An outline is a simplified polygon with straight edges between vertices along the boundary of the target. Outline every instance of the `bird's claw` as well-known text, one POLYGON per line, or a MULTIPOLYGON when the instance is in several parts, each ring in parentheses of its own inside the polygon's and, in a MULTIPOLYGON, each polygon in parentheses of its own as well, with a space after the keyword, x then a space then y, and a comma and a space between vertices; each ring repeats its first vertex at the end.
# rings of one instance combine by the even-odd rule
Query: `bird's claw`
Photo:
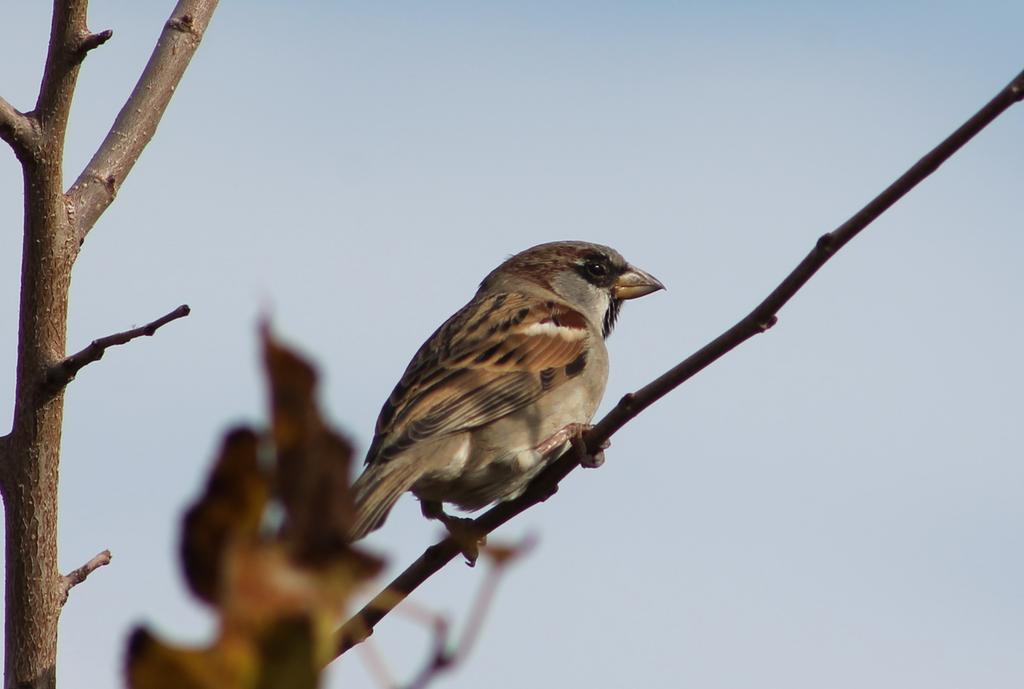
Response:
POLYGON ((485 546, 487 541, 487 533, 477 527, 474 519, 449 516, 445 522, 445 526, 451 538, 457 543, 468 566, 474 567, 479 556, 481 547, 485 546))
POLYGON ((581 466, 585 468, 597 468, 603 465, 605 461, 605 457, 604 450, 610 447, 610 443, 607 439, 602 442, 596 453, 590 453, 583 438, 583 434, 591 430, 594 426, 587 424, 576 424, 575 432, 571 435, 570 439, 572 446, 576 453, 581 466))
POLYGON ((451 537, 459 547, 460 551, 465 558, 468 566, 473 567, 478 559, 481 547, 487 544, 487 533, 476 526, 475 519, 454 516, 446 513, 441 504, 425 500, 421 504, 421 510, 425 517, 436 519, 442 522, 451 537))
POLYGON ((568 440, 577 454, 580 465, 586 468, 593 468, 600 467, 605 462, 604 451, 611 445, 608 440, 603 441, 599 450, 593 454, 589 453, 583 438, 584 433, 592 429, 593 425, 577 423, 570 423, 557 431, 535 448, 544 456, 564 444, 568 440))

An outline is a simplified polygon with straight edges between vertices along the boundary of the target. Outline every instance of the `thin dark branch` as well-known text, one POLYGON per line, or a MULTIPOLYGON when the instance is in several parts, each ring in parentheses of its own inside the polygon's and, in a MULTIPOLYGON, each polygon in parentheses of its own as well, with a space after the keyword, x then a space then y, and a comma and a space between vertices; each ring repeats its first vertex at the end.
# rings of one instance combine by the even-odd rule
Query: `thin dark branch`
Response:
MULTIPOLYGON (((493 602, 499 581, 510 563, 532 547, 533 539, 528 538, 519 545, 509 549, 504 549, 504 556, 490 558, 491 565, 478 591, 471 608, 462 634, 457 644, 453 647, 450 641, 450 624, 444 617, 436 617, 433 622, 433 636, 432 652, 421 670, 405 689, 423 689, 440 674, 451 670, 465 660, 479 636, 484 621, 493 602)), ((488 555, 488 550, 484 549, 484 554, 488 555)))
POLYGON ((186 305, 182 305, 169 313, 143 326, 104 337, 93 341, 81 351, 66 358, 47 372, 45 387, 50 393, 55 393, 71 382, 83 367, 102 358, 107 348, 118 345, 122 345, 143 336, 152 336, 160 328, 166 324, 189 315, 191 309, 186 305))
POLYGON ((377 686, 387 688, 396 686, 396 682, 393 679, 390 671, 383 657, 375 645, 371 643, 369 644, 361 644, 358 651, 363 662, 372 678, 377 686))
MULTIPOLYGON (((852 217, 833 231, 821 237, 810 252, 761 303, 731 328, 652 382, 633 393, 625 395, 618 404, 585 435, 586 448, 592 453, 629 421, 662 397, 748 339, 772 327, 777 319, 777 313, 836 252, 896 202, 926 178, 978 133, 1014 104, 1024 98, 1024 75, 1023 71, 979 111, 852 217)), ((342 626, 336 636, 338 656, 369 637, 375 625, 406 596, 461 552, 458 542, 449 537, 430 547, 382 592, 342 626)), ((523 511, 553 495, 559 484, 579 463, 578 453, 570 448, 545 469, 518 498, 497 505, 475 520, 475 529, 489 533, 523 511)))
POLYGON ((91 160, 68 191, 67 196, 77 240, 81 243, 105 209, 110 205, 124 180, 153 136, 178 83, 198 47, 217 4, 217 0, 180 0, 166 23, 152 54, 134 89, 119 113, 111 129, 91 160))
POLYGON ((60 580, 61 594, 59 598, 61 607, 66 603, 71 588, 84 582, 91 573, 100 567, 108 565, 111 562, 112 556, 109 550, 103 550, 92 558, 82 566, 63 576, 60 580))
POLYGON ((449 625, 447 620, 443 618, 438 618, 433 625, 432 644, 432 651, 425 665, 405 689, 421 689, 429 684, 432 678, 449 668, 454 663, 454 655, 449 649, 449 625))
POLYGON ((30 116, 17 110, 7 101, 0 96, 0 138, 7 142, 14 150, 20 160, 34 147, 38 145, 39 132, 38 123, 30 116))

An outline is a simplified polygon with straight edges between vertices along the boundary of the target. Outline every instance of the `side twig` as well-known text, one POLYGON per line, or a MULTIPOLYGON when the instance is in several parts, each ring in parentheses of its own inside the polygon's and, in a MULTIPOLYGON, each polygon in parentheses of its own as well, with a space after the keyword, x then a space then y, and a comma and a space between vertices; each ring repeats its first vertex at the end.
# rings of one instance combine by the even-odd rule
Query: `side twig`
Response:
POLYGON ((44 385, 50 393, 55 393, 72 381, 80 370, 90 363, 97 361, 102 358, 107 348, 118 345, 122 345, 140 337, 154 335, 159 328, 166 324, 189 315, 191 310, 188 305, 181 305, 169 313, 143 326, 110 335, 93 341, 81 351, 69 356, 49 370, 45 378, 44 385))
MULTIPOLYGON (((822 236, 808 254, 760 304, 728 330, 646 386, 626 396, 585 435, 586 448, 592 453, 628 422, 665 395, 748 339, 771 328, 777 321, 777 313, 835 253, 884 212, 926 178, 978 133, 1014 104, 1024 99, 1024 72, 1021 72, 985 106, 859 211, 833 231, 822 236)), ((449 537, 430 547, 383 591, 341 627, 336 636, 338 657, 370 636, 376 623, 382 619, 406 596, 461 552, 457 542, 449 537)), ((518 498, 495 506, 474 521, 474 530, 489 533, 523 511, 553 495, 560 481, 579 465, 578 453, 570 448, 545 469, 518 498)))
POLYGON ((61 577, 59 582, 60 590, 59 600, 61 607, 66 603, 71 588, 84 582, 91 573, 100 567, 108 565, 111 562, 112 556, 109 550, 103 550, 92 558, 82 566, 61 577))
POLYGON ((15 152, 19 159, 27 158, 29 150, 38 145, 39 131, 38 122, 28 115, 19 111, 0 96, 0 138, 7 142, 15 152))
POLYGON ((475 597, 462 633, 457 643, 453 646, 451 642, 449 621, 443 617, 436 617, 433 621, 433 635, 432 652, 424 666, 404 689, 425 689, 438 675, 452 670, 465 660, 479 636, 483 625, 494 598, 499 582, 509 565, 532 548, 534 540, 529 537, 514 547, 485 547, 483 553, 488 560, 490 567, 475 597))
POLYGON ((120 186, 153 136, 178 83, 201 42, 218 0, 180 0, 166 23, 153 52, 133 91, 120 111, 111 129, 90 161, 67 192, 67 204, 73 221, 75 234, 80 245, 99 217, 114 199, 120 186))
POLYGON ((111 38, 113 34, 112 30, 108 29, 97 33, 88 33, 82 37, 75 50, 75 58, 79 61, 83 60, 88 52, 104 44, 111 38))

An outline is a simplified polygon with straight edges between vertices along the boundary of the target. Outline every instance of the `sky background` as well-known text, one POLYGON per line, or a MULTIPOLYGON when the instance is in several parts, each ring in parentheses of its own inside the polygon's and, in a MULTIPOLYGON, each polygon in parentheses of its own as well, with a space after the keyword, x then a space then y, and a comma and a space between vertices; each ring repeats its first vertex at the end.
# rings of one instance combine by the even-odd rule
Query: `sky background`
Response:
MULTIPOLYGON (((610 343, 612 369, 604 410, 723 331, 756 304, 805 254, 819 235, 837 226, 982 105, 1024 66, 1021 2, 364 2, 223 2, 152 143, 87 241, 74 271, 69 350, 190 303, 194 314, 91 364, 68 389, 61 472, 60 563, 66 572, 108 547, 115 561, 74 590, 61 618, 58 675, 63 689, 118 687, 125 634, 140 621, 173 641, 203 643, 212 620, 185 591, 176 558, 179 516, 196 494, 223 431, 231 424, 264 420, 265 397, 257 357, 256 321, 266 309, 280 334, 318 362, 326 414, 364 449, 381 403, 424 338, 472 295, 480 278, 508 255, 540 242, 572 238, 608 243, 668 285, 668 291, 627 305, 610 343)), ((615 435, 603 469, 572 473, 557 496, 501 529, 495 540, 537 535, 538 547, 506 576, 472 656, 436 687, 556 687, 1017 688, 1024 685, 1024 363, 1022 359, 1024 107, 1018 105, 847 247, 781 312, 778 326, 725 357, 615 435)), ((89 159, 139 75, 173 3, 93 0, 89 26, 114 29, 114 39, 88 56, 79 83, 67 145, 67 185, 89 159)), ((22 202, 20 169, 8 150, 0 160, 0 414, 12 414, 22 202)), ((0 94, 22 110, 34 104, 49 28, 48 4, 4 1, 0 94)), ((406 497, 370 543, 399 571, 439 534, 406 497)), ((429 630, 396 614, 380 624, 372 642, 400 680, 411 677, 429 649, 429 630)), ((461 621, 483 573, 455 562, 415 593, 416 603, 461 621)), ((327 687, 375 687, 358 652, 330 668, 327 687)))

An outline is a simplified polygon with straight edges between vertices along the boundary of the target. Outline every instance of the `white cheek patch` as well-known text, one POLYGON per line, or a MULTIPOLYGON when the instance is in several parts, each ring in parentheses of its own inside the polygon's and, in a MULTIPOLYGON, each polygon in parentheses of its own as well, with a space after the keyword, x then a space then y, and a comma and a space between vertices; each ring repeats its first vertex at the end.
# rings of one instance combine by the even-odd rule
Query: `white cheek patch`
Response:
POLYGON ((522 330, 522 333, 529 336, 537 336, 552 335, 571 340, 577 340, 585 338, 587 334, 586 330, 581 328, 570 328, 563 326, 557 325, 549 321, 532 323, 522 330))

